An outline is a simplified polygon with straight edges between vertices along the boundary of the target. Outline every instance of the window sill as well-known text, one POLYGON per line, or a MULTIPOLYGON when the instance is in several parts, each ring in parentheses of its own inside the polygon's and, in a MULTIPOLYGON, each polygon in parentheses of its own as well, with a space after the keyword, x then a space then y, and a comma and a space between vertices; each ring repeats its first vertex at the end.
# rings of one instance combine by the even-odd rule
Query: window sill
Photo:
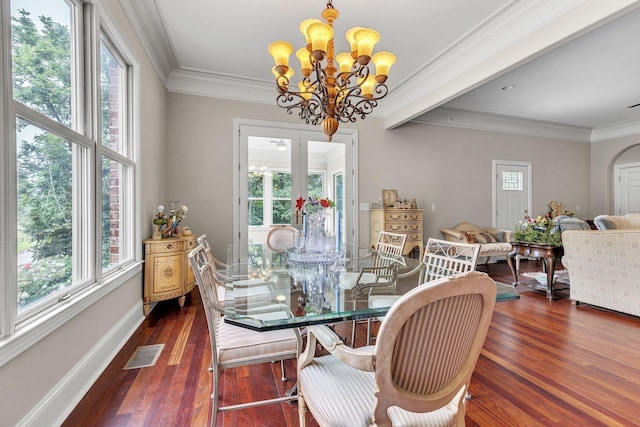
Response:
POLYGON ((47 313, 19 326, 13 334, 0 340, 0 367, 4 365, 59 328, 90 306, 121 285, 125 283, 136 275, 141 273, 143 262, 136 262, 119 272, 100 284, 67 300, 47 313))

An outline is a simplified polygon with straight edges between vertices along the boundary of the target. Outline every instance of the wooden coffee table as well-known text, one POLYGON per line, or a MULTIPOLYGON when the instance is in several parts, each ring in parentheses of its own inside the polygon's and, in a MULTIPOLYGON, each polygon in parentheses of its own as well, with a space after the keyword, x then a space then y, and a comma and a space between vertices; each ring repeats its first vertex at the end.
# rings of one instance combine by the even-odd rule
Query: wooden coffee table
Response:
POLYGON ((553 301, 554 292, 553 285, 556 260, 564 255, 564 251, 562 246, 558 246, 529 243, 521 243, 513 242, 512 249, 507 255, 507 261, 514 278, 513 286, 519 285, 518 263, 515 262, 516 256, 520 255, 528 257, 541 258, 544 263, 544 270, 547 275, 547 286, 546 291, 547 299, 553 301))

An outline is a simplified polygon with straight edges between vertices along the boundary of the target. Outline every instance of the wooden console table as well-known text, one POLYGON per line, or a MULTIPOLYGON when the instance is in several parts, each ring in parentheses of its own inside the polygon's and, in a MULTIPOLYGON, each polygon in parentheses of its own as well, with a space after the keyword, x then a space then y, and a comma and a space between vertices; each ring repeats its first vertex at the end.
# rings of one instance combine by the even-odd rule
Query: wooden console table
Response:
POLYGON ((520 255, 528 257, 541 258, 544 263, 545 271, 547 274, 547 287, 546 291, 547 299, 553 301, 553 285, 555 270, 556 259, 564 256, 564 250, 562 246, 556 246, 540 244, 512 242, 512 251, 507 253, 507 261, 514 278, 513 286, 519 285, 518 276, 518 263, 515 262, 517 256, 520 255))
POLYGON ((144 239, 145 255, 145 265, 143 303, 144 315, 148 316, 152 306, 156 302, 174 298, 178 298, 179 305, 182 309, 185 302, 186 296, 195 286, 195 277, 188 260, 188 253, 197 246, 197 236, 193 234, 176 238, 156 239, 144 239))

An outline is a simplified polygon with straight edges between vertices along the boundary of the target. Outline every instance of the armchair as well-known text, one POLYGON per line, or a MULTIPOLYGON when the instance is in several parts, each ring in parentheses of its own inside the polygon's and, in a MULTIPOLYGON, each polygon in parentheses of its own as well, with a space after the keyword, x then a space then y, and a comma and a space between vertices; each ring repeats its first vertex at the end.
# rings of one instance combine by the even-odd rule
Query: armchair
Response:
POLYGON ((484 273, 470 272, 462 276, 441 279, 416 288, 403 296, 390 310, 382 323, 375 348, 354 349, 345 345, 329 328, 322 326, 309 327, 307 347, 298 359, 298 403, 300 426, 305 426, 307 411, 311 411, 320 426, 355 425, 363 426, 420 425, 465 425, 464 397, 486 336, 495 304, 496 292, 495 282, 484 273), (318 342, 332 354, 315 358, 315 349, 318 342))

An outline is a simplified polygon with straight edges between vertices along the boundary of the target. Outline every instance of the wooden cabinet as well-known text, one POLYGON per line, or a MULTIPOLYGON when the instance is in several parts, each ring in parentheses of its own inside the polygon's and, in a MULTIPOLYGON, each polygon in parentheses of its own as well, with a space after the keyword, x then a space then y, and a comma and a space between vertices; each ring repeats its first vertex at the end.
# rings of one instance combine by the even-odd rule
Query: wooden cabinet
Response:
POLYGON ((383 231, 402 234, 406 234, 407 237, 403 253, 405 255, 409 254, 413 249, 418 248, 421 255, 423 248, 423 209, 400 209, 386 208, 384 209, 372 209, 370 212, 370 246, 375 246, 380 232, 383 231))
POLYGON ((144 241, 145 253, 144 293, 143 298, 144 313, 147 317, 153 303, 168 299, 177 298, 181 308, 184 304, 187 295, 195 286, 195 278, 188 260, 188 253, 197 246, 196 235, 192 235, 177 238, 161 239, 148 239, 144 241))

